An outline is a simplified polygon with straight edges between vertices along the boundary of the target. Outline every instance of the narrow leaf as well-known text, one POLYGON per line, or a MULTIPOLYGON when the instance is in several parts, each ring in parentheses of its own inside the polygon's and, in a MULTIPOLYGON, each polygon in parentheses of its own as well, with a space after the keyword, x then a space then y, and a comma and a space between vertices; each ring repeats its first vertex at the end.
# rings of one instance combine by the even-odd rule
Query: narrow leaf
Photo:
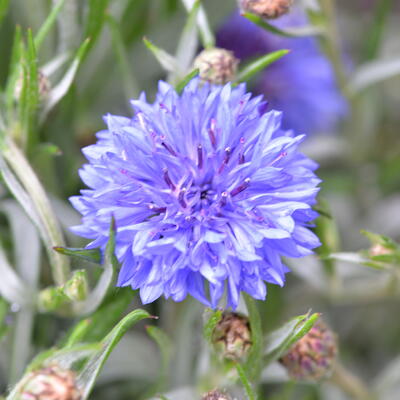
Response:
POLYGON ((2 22, 7 13, 10 2, 10 0, 0 0, 0 26, 2 22))
POLYGON ((43 24, 40 28, 34 39, 35 46, 37 50, 38 51, 43 42, 46 38, 49 32, 54 25, 61 10, 64 5, 65 1, 66 0, 59 0, 58 2, 53 8, 43 24))
POLYGON ((268 66, 281 58, 291 51, 283 49, 265 55, 255 60, 249 64, 239 71, 236 81, 240 82, 247 81, 259 72, 263 70, 268 66))
POLYGON ((33 304, 34 295, 30 289, 25 284, 17 274, 10 264, 5 253, 4 249, 0 246, 0 292, 1 296, 5 298, 8 302, 17 304, 21 306, 25 306, 33 304))
POLYGON ((355 72, 351 78, 348 86, 348 90, 351 95, 354 95, 371 86, 397 76, 400 75, 400 58, 397 58, 389 60, 378 60, 367 63, 363 65, 355 72))
POLYGON ((181 73, 181 69, 175 58, 164 50, 158 47, 146 38, 142 38, 146 46, 153 54, 160 64, 166 71, 170 72, 181 73))
POLYGON ((335 260, 348 262, 352 263, 361 264, 365 263, 369 261, 370 260, 362 255, 362 254, 354 252, 338 252, 336 253, 331 253, 327 258, 331 259, 335 259, 335 260))
POLYGON ((182 93, 183 90, 190 81, 199 74, 199 69, 195 69, 185 76, 176 86, 176 90, 178 94, 182 93))
POLYGON ((152 339, 156 342, 160 350, 161 354, 161 360, 160 373, 158 381, 151 389, 151 392, 146 393, 146 398, 156 393, 162 392, 166 383, 167 383, 171 358, 172 348, 172 343, 170 339, 164 331, 159 328, 155 326, 147 326, 146 328, 147 332, 152 339))
POLYGON ((93 263, 100 264, 101 260, 101 253, 99 249, 90 249, 70 248, 57 246, 53 248, 53 249, 59 253, 67 256, 74 257, 76 258, 85 260, 93 263))
POLYGON ((222 311, 220 310, 215 310, 217 311, 213 311, 205 324, 203 330, 203 335, 206 341, 210 343, 212 342, 212 339, 213 333, 219 321, 221 320, 222 316, 222 311))
POLYGON ((291 346, 299 340, 306 334, 309 332, 317 320, 320 316, 319 312, 311 315, 309 313, 294 318, 277 330, 273 331, 267 338, 267 346, 264 357, 264 367, 268 366, 272 362, 278 359, 288 351, 291 346))
MULTIPOLYGON (((188 15, 188 17, 177 46, 176 57, 177 62, 181 69, 184 71, 188 70, 191 66, 192 61, 196 52, 198 44, 197 35, 197 27, 196 20, 198 13, 200 5, 200 1, 196 0, 193 5, 193 6, 188 15)), ((169 79, 173 82, 177 79, 176 74, 172 74, 174 75, 169 79)))
POLYGON ((295 38, 305 37, 312 36, 321 35, 325 32, 321 27, 311 26, 306 26, 293 28, 289 29, 290 28, 283 30, 267 22, 262 17, 255 15, 251 13, 242 13, 243 17, 244 17, 265 30, 281 36, 295 38))
POLYGON ((31 30, 28 30, 27 46, 27 50, 25 55, 24 76, 20 106, 21 112, 21 118, 23 129, 23 135, 25 135, 25 142, 29 149, 33 141, 33 137, 37 120, 37 114, 39 103, 39 92, 38 75, 37 56, 34 41, 31 30))
POLYGON ((85 315, 93 313, 100 305, 104 299, 109 289, 114 281, 118 264, 117 260, 114 254, 115 248, 115 223, 113 218, 110 225, 109 238, 104 255, 103 272, 95 288, 84 302, 79 303, 75 303, 76 311, 75 309, 77 315, 85 315))
POLYGON ((103 25, 105 21, 107 7, 110 1, 111 0, 88 0, 88 6, 89 10, 86 25, 84 37, 90 39, 90 41, 87 47, 92 48, 96 42, 102 30, 103 25))
POLYGON ((69 89, 72 84, 81 62, 83 59, 89 48, 90 39, 86 39, 80 47, 71 65, 58 85, 53 89, 49 95, 48 99, 43 111, 41 118, 43 120, 45 117, 51 110, 67 93, 69 89))
POLYGON ((84 400, 88 398, 93 387, 96 379, 105 363, 112 351, 131 326, 143 319, 152 317, 145 311, 140 309, 137 309, 129 314, 122 320, 118 324, 106 337, 102 342, 103 349, 91 357, 77 378, 78 385, 82 388, 82 400, 84 400))
MULTIPOLYGON (((215 39, 209 23, 204 8, 201 4, 197 13, 197 24, 199 29, 203 47, 208 48, 215 46, 215 39)), ((182 2, 188 12, 192 10, 196 0, 182 0, 182 2)))
POLYGON ((244 296, 249 316, 250 325, 251 331, 251 339, 252 343, 244 368, 248 377, 253 381, 257 380, 261 372, 262 366, 262 352, 264 343, 261 320, 261 317, 257 307, 256 301, 245 292, 244 296))
POLYGON ((373 60, 377 55, 381 45, 385 30, 386 26, 387 17, 390 16, 390 11, 392 10, 393 0, 381 0, 377 2, 377 3, 372 24, 366 31, 365 41, 364 58, 366 61, 373 60))
POLYGON ((131 63, 128 58, 127 51, 120 31, 120 27, 116 20, 110 15, 108 15, 107 20, 112 36, 113 46, 121 73, 121 79, 127 100, 131 99, 137 95, 139 90, 136 82, 133 76, 131 63))
POLYGON ((6 319, 7 316, 9 311, 9 305, 4 299, 0 297, 0 343, 7 332, 9 328, 9 324, 7 324, 6 319))
POLYGON ((23 54, 24 48, 20 26, 17 25, 14 36, 13 45, 11 56, 11 60, 8 74, 8 78, 6 88, 6 100, 7 110, 10 115, 12 113, 16 95, 16 88, 18 80, 20 80, 22 76, 22 67, 21 62, 23 54))

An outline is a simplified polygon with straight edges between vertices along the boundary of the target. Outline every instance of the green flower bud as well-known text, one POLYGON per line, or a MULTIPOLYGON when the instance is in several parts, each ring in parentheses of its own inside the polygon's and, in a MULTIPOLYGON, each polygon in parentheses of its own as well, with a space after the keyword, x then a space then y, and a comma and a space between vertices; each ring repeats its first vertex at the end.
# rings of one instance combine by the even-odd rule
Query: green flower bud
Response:
POLYGON ((76 375, 74 371, 63 369, 56 365, 52 365, 33 372, 32 372, 25 378, 25 382, 21 390, 21 400, 81 400, 81 394, 77 387, 76 380, 76 375))
POLYGON ((39 297, 38 302, 39 309, 45 312, 58 310, 67 304, 69 300, 67 296, 66 296, 62 287, 50 287, 43 290, 39 293, 39 297))
POLYGON ((307 334, 293 345, 289 351, 279 360, 285 367, 290 377, 296 380, 307 381, 318 381, 329 376, 332 372, 333 366, 337 353, 337 344, 336 335, 319 319, 307 334))
POLYGON ((202 81, 222 85, 234 79, 237 71, 238 59, 235 58, 233 52, 220 48, 210 48, 202 51, 196 58, 194 62, 194 68, 199 69, 199 75, 202 81))
POLYGON ((290 8, 293 4, 293 0, 240 0, 240 5, 243 11, 246 12, 252 13, 266 19, 274 19, 279 17, 289 12, 290 8))
POLYGON ((65 294, 70 300, 75 301, 81 301, 85 300, 88 294, 87 274, 85 270, 79 270, 75 271, 71 279, 65 284, 63 289, 65 294))
POLYGON ((218 354, 227 359, 234 360, 243 359, 247 354, 251 346, 251 331, 249 321, 247 317, 238 313, 232 312, 224 312, 221 319, 216 326, 213 332, 212 341, 218 354))
POLYGON ((213 390, 203 395, 202 400, 231 400, 230 396, 229 396, 225 393, 221 392, 218 390, 213 390))

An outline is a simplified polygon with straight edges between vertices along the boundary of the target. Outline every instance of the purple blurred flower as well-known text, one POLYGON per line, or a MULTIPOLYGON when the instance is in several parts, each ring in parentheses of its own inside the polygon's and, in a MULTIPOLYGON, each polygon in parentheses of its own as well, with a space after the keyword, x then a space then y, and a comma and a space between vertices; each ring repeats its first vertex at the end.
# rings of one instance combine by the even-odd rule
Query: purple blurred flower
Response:
POLYGON ((81 178, 90 189, 82 190, 81 195, 71 198, 72 205, 82 214, 82 225, 72 228, 77 234, 94 240, 87 246, 104 248, 108 239, 108 231, 111 215, 116 219, 116 254, 122 265, 117 285, 139 289, 143 303, 149 303, 164 295, 180 302, 189 294, 205 304, 215 307, 226 292, 228 306, 237 307, 241 290, 259 300, 266 297, 265 281, 280 285, 284 284, 287 267, 282 264, 280 256, 299 257, 310 254, 320 242, 307 226, 318 215, 312 209, 320 181, 313 172, 317 165, 298 151, 297 147, 305 137, 280 130, 281 113, 275 111, 265 112, 266 105, 261 96, 252 98, 243 84, 237 87, 200 85, 198 79, 193 79, 180 95, 168 84, 160 82, 156 101, 149 105, 144 94, 132 103, 135 113, 134 118, 106 115, 107 129, 97 133, 97 143, 82 150, 89 162, 80 171, 81 178))
MULTIPOLYGON (((319 49, 317 41, 313 38, 286 38, 265 31, 237 13, 235 13, 221 28, 217 37, 217 46, 234 51, 236 57, 245 60, 284 48, 291 49, 290 53, 267 68, 261 75, 255 84, 254 91, 265 95, 271 107, 284 112, 283 126, 301 132, 313 133, 334 131, 337 124, 346 113, 347 109, 346 103, 339 91, 336 83, 333 69, 329 62, 319 49)), ((282 29, 304 26, 308 22, 306 17, 299 9, 294 9, 291 13, 278 19, 272 23, 282 29)))

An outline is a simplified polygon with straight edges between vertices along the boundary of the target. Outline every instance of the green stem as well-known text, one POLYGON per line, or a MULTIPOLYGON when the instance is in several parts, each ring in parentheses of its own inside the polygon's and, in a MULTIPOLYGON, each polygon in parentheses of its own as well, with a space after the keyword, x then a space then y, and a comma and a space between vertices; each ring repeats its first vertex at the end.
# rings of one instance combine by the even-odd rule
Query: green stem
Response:
POLYGON ((237 363, 236 365, 236 369, 240 379, 242 383, 248 398, 248 400, 257 400, 257 396, 252 387, 250 382, 247 377, 244 369, 241 364, 237 363))
POLYGON ((331 382, 340 388, 344 392, 348 394, 352 398, 356 400, 374 400, 374 397, 371 392, 365 384, 359 378, 355 376, 349 371, 345 368, 339 363, 337 363, 334 368, 334 370, 331 378, 331 382))
POLYGON ((46 248, 52 269, 53 279, 57 285, 62 285, 67 281, 69 274, 69 266, 68 259, 52 249, 56 246, 64 246, 64 241, 59 224, 45 191, 37 176, 23 153, 11 139, 7 138, 5 147, 3 151, 4 158, 18 178, 33 202, 40 220, 38 228, 46 248))
POLYGON ((343 93, 346 93, 347 80, 345 71, 342 60, 339 35, 336 22, 336 13, 335 0, 319 0, 321 10, 325 18, 325 23, 326 35, 322 37, 323 43, 328 56, 332 63, 339 86, 343 93))

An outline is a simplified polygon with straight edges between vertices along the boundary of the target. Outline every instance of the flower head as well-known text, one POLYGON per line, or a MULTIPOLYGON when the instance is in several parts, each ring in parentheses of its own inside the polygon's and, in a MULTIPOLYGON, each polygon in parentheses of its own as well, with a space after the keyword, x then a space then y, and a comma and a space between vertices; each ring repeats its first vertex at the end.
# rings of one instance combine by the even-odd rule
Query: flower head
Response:
MULTIPOLYGON (((268 100, 271 107, 284 112, 283 126, 300 132, 315 133, 328 133, 334 131, 339 121, 346 115, 347 106, 338 89, 333 69, 330 63, 320 50, 317 41, 313 38, 287 38, 268 32, 254 24, 236 12, 227 21, 221 28, 217 37, 217 45, 233 51, 236 57, 242 61, 274 51, 282 49, 289 49, 290 53, 266 68, 255 83, 254 89, 256 93, 264 94, 268 100)), ((307 25, 307 17, 298 9, 294 8, 293 12, 278 19, 274 24, 281 29, 295 28, 307 25)))
POLYGON ((51 365, 30 373, 25 379, 20 398, 22 400, 33 400, 37 399, 42 400, 78 400, 82 398, 81 394, 77 387, 76 380, 76 375, 74 371, 63 369, 57 365, 51 365))
POLYGON ((216 326, 213 332, 213 342, 217 352, 227 359, 237 360, 244 358, 247 354, 252 344, 251 339, 251 332, 249 319, 245 316, 235 312, 224 312, 221 319, 216 326))
POLYGON ((203 395, 202 400, 230 400, 231 398, 225 393, 218 390, 213 390, 203 395))
POLYGON ((280 256, 299 257, 310 254, 320 242, 307 226, 318 215, 312 209, 320 181, 313 172, 317 165, 297 150, 304 137, 281 129, 281 113, 275 111, 265 112, 266 104, 261 97, 252 98, 243 84, 233 88, 228 84, 224 86, 200 85, 197 77, 187 85, 180 96, 166 83, 160 82, 155 103, 148 103, 144 94, 132 103, 135 113, 134 118, 106 115, 107 129, 97 134, 97 143, 82 149, 89 162, 80 170, 80 177, 90 187, 71 199, 73 205, 82 215, 82 225, 72 228, 77 234, 93 240, 88 246, 105 248, 111 216, 116 220, 116 255, 122 264, 117 285, 140 289, 141 300, 147 304, 164 295, 180 302, 189 294, 205 304, 216 307, 225 293, 228 306, 237 307, 241 290, 258 299, 265 299, 267 282, 283 285, 287 268, 282 262, 280 256))
POLYGON ((289 350, 281 359, 281 363, 285 366, 288 373, 293 379, 307 381, 318 381, 326 377, 332 372, 333 364, 336 358, 337 352, 337 343, 335 334, 328 328, 324 322, 319 319, 307 334, 292 346, 289 350))
POLYGON ((194 61, 194 68, 198 68, 201 80, 211 83, 218 84, 224 84, 234 79, 237 71, 238 60, 236 59, 231 51, 220 48, 210 48, 204 50, 198 55, 194 61))

